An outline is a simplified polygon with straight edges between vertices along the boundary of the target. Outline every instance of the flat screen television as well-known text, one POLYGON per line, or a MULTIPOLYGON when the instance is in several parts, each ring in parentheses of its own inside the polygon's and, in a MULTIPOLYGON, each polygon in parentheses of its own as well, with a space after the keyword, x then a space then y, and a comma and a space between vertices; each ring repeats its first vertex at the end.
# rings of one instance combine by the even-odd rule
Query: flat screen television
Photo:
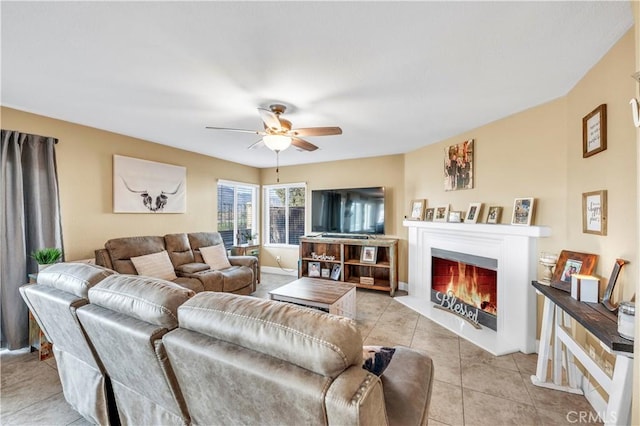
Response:
POLYGON ((357 188, 312 190, 311 205, 311 211, 312 232, 343 234, 372 234, 381 235, 385 233, 384 211, 385 207, 385 192, 384 187, 370 187, 366 188, 357 188))

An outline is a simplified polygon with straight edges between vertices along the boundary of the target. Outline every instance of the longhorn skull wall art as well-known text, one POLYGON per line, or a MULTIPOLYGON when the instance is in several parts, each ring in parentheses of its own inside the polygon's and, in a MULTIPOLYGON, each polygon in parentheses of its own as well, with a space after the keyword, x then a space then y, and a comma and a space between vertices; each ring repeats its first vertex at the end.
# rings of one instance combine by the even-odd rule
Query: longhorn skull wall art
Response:
POLYGON ((114 155, 113 170, 114 204, 114 213, 186 213, 186 168, 184 167, 127 157, 114 155))

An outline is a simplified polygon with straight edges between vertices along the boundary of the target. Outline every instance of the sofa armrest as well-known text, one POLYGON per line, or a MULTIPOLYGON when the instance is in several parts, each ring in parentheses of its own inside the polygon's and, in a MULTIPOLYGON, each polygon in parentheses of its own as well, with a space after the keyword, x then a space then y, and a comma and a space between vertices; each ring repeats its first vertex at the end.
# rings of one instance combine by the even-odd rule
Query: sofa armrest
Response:
POLYGON ((390 426, 411 424, 416 425, 427 425, 428 413, 433 383, 433 362, 431 358, 423 353, 407 347, 397 346, 391 362, 381 376, 384 392, 384 398, 390 426))
POLYGON ((325 404, 328 424, 347 425, 388 425, 383 388, 379 378, 365 370, 359 365, 353 365, 337 377, 328 389, 325 399, 325 404))
POLYGON ((257 266, 258 260, 255 256, 228 256, 229 263, 233 266, 246 266, 253 269, 257 266))

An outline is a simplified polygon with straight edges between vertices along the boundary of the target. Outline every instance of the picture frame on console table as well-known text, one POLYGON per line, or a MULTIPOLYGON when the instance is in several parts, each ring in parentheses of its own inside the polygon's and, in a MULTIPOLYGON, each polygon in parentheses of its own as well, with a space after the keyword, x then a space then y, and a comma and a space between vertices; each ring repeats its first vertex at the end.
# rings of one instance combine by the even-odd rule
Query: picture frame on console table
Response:
POLYGON ((595 270, 596 262, 597 264, 598 255, 587 253, 575 252, 562 250, 558 258, 551 281, 551 287, 553 287, 567 292, 571 292, 571 276, 575 274, 592 275, 595 270))

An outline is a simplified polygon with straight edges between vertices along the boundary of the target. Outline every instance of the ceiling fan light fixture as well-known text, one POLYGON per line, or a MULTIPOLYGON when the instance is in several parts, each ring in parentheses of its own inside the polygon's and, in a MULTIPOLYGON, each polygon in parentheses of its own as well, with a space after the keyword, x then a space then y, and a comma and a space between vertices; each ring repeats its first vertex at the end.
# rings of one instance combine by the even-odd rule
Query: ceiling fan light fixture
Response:
POLYGON ((286 136, 282 135, 265 135, 263 138, 265 145, 270 149, 276 152, 282 151, 286 149, 290 146, 292 141, 291 137, 286 136))

